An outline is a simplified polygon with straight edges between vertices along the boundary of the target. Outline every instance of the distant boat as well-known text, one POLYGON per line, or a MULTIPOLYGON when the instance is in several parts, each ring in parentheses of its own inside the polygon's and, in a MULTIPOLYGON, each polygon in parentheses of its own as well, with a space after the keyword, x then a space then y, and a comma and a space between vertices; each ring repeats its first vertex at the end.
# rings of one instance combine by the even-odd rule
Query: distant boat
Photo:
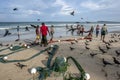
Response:
POLYGON ((92 22, 86 21, 86 23, 90 23, 92 22))

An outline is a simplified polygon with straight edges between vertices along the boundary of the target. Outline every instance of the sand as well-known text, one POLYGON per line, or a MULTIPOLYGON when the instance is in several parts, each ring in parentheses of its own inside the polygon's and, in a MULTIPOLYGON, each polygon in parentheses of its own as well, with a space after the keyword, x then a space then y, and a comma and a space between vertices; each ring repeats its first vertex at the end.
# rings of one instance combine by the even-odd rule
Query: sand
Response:
MULTIPOLYGON (((106 48, 105 42, 104 44, 100 39, 100 35, 97 39, 94 34, 93 39, 93 40, 88 42, 89 45, 87 46, 91 49, 87 50, 85 47, 85 44, 86 40, 84 39, 80 40, 76 43, 75 41, 71 41, 75 44, 71 44, 71 42, 67 41, 66 41, 51 43, 47 46, 49 47, 51 45, 58 45, 59 47, 59 48, 56 55, 55 54, 54 58, 58 56, 62 56, 66 57, 71 56, 75 58, 80 64, 85 71, 86 72, 90 74, 90 80, 120 80, 117 74, 117 71, 120 75, 120 64, 119 66, 114 63, 112 58, 113 56, 117 58, 119 61, 120 63, 120 57, 118 56, 116 56, 115 50, 120 50, 120 37, 116 36, 114 37, 116 38, 111 38, 111 34, 113 33, 111 33, 107 35, 105 40, 106 40, 107 43, 109 40, 113 40, 113 41, 110 46, 112 48, 108 50, 106 48), (107 61, 108 61, 114 65, 108 65, 105 67, 103 67, 102 58, 103 58, 107 61), (100 50, 99 50, 99 46, 105 50, 108 52, 103 54, 100 50), (90 55, 90 53, 94 53, 98 55, 96 55, 92 58, 90 55), (75 49, 71 51, 69 47, 71 47, 75 48, 75 49), (114 40, 116 40, 119 42, 115 42, 114 40)), ((25 67, 22 69, 21 69, 15 65, 16 63, 17 62, 9 63, 5 63, 5 64, 0 62, 0 80, 28 80, 34 76, 28 72, 28 70, 34 67, 39 67, 37 66, 45 67, 47 60, 48 56, 47 52, 44 52, 44 53, 32 59, 25 62, 19 62, 28 66, 26 67, 25 67)), ((43 50, 48 47, 41 47, 39 45, 32 48, 26 49, 24 50, 8 56, 8 60, 13 60, 11 59, 18 60, 25 59, 30 57, 42 50, 43 50)), ((71 64, 69 68, 68 69, 69 72, 74 73, 79 73, 78 69, 76 67, 72 61, 71 59, 69 62, 71 64)), ((60 76, 54 76, 56 77, 52 76, 58 73, 55 73, 49 77, 45 80, 62 80, 61 74, 60 76)), ((71 37, 57 38, 53 40, 62 40, 69 39, 80 38, 80 36, 73 36, 75 37, 71 37)), ((20 41, 16 42, 8 42, 3 44, 12 44, 17 45, 20 43, 26 43, 23 41, 20 41)), ((12 51, 8 50, 5 50, 0 52, 0 55, 9 53, 12 51)), ((4 47, 0 47, 0 49, 6 48, 8 46, 2 46, 4 47)))

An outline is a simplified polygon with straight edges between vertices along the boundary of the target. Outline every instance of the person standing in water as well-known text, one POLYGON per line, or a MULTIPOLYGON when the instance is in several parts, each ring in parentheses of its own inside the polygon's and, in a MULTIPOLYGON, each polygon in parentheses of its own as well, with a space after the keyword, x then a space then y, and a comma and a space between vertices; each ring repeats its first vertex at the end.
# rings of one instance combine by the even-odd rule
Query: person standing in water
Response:
POLYGON ((100 28, 98 24, 96 27, 96 37, 98 37, 100 28))
POLYGON ((50 41, 54 40, 53 39, 54 30, 54 26, 52 25, 51 25, 50 30, 50 34, 51 38, 50 41))
POLYGON ((105 39, 105 35, 108 33, 106 24, 105 23, 101 29, 101 39, 104 43, 105 39))
POLYGON ((36 34, 36 36, 35 43, 39 43, 40 37, 40 31, 39 26, 38 24, 35 30, 36 34))
POLYGON ((15 41, 19 41, 20 39, 20 30, 19 32, 20 28, 21 27, 17 26, 17 29, 18 39, 15 41))
POLYGON ((43 43, 45 48, 46 47, 48 43, 47 40, 47 31, 49 34, 49 30, 48 27, 44 24, 46 23, 42 23, 40 28, 40 32, 42 36, 41 45, 41 47, 43 43))

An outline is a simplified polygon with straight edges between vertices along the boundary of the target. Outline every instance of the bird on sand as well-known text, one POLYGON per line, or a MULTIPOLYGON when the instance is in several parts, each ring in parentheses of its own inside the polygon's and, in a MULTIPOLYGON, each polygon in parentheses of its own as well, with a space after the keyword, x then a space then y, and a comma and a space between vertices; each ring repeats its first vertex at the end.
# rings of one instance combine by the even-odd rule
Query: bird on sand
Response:
POLYGON ((90 55, 92 58, 96 55, 98 54, 96 54, 90 53, 90 55))
POLYGON ((112 65, 113 64, 107 61, 106 62, 104 58, 102 59, 103 65, 105 68, 107 64, 108 65, 112 65))
POLYGON ((71 51, 75 49, 76 48, 70 47, 69 47, 71 51))
POLYGON ((110 46, 106 45, 107 50, 111 49, 110 46))
POLYGON ((118 65, 120 65, 120 63, 114 56, 113 58, 113 62, 118 65))
POLYGON ((27 65, 22 64, 18 62, 19 63, 15 64, 17 66, 22 69, 23 67, 27 67, 27 65))
POLYGON ((118 57, 120 54, 120 50, 115 50, 115 51, 118 57))
POLYGON ((84 47, 89 50, 90 48, 87 46, 84 47))
POLYGON ((86 41, 85 44, 85 45, 89 45, 86 41))
POLYGON ((107 52, 99 46, 99 49, 103 54, 107 52))
POLYGON ((72 45, 76 43, 72 42, 71 42, 72 45))

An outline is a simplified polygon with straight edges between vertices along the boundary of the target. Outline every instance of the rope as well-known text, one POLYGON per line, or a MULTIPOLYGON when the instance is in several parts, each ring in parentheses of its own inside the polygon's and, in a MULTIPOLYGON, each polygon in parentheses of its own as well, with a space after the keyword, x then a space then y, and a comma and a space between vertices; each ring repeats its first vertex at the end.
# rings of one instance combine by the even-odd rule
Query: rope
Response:
POLYGON ((11 55, 12 54, 16 52, 22 51, 23 50, 18 50, 14 52, 12 52, 8 54, 4 55, 0 55, 1 56, 3 57, 1 58, 0 57, 0 61, 1 63, 5 63, 18 62, 24 62, 29 60, 35 57, 48 50, 49 49, 51 48, 49 47, 50 48, 46 48, 46 49, 41 51, 34 55, 29 58, 21 60, 9 60, 5 61, 3 58, 5 56, 11 55))
MULTIPOLYGON (((84 75, 85 77, 85 71, 84 70, 81 66, 74 58, 70 56, 71 57, 67 57, 67 63, 69 59, 70 59, 74 62, 81 74, 81 77, 79 78, 75 78, 73 79, 76 80, 85 80, 84 75)), ((64 80, 69 80, 71 79, 67 79, 65 76, 64 80)), ((69 78, 73 78, 74 77, 71 77, 69 78)))
POLYGON ((0 52, 5 50, 9 48, 3 48, 5 49, 1 49, 0 52))

